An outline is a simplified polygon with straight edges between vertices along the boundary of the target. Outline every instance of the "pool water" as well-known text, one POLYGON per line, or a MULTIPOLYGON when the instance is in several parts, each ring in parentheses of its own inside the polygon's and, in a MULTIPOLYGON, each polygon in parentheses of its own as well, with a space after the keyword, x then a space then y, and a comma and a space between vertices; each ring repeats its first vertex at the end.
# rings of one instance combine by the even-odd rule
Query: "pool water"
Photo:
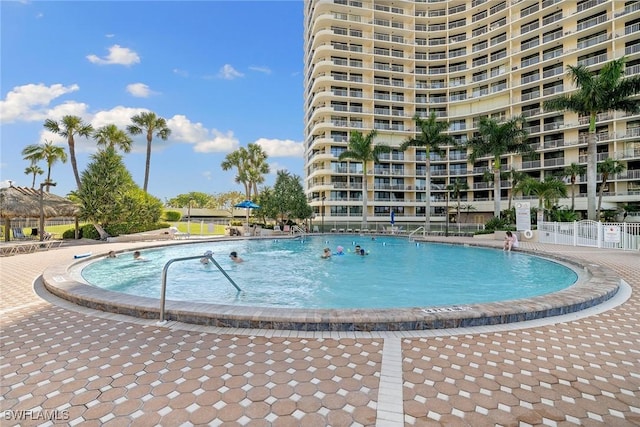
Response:
POLYGON ((214 252, 213 256, 242 290, 238 292, 214 265, 201 265, 198 259, 173 263, 167 271, 167 299, 232 305, 297 308, 378 308, 449 306, 517 299, 552 293, 572 285, 579 278, 573 270, 556 262, 522 253, 483 248, 410 242, 405 238, 337 235, 333 236, 316 236, 304 239, 279 239, 226 241, 172 246, 142 251, 146 262, 134 261, 131 253, 124 253, 113 259, 101 259, 84 267, 81 274, 88 283, 108 290, 153 298, 160 298, 162 269, 170 259, 199 255, 209 250, 214 252), (232 262, 227 254, 236 250, 245 262, 238 264, 232 262), (323 247, 330 247, 334 255, 328 259, 321 259, 323 247), (361 245, 367 253, 364 257, 354 254, 355 244, 361 245), (335 254, 337 246, 343 246, 345 254, 341 256, 335 254))

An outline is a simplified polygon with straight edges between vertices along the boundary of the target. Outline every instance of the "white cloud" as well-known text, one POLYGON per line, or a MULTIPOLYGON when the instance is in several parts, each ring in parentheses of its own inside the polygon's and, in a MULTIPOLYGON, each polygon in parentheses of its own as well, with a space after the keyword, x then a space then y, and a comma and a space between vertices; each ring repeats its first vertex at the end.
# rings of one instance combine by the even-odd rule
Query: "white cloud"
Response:
POLYGON ((136 52, 131 50, 132 49, 122 47, 116 44, 109 48, 109 54, 105 58, 101 58, 94 54, 91 54, 86 57, 91 63, 102 65, 112 65, 112 64, 129 66, 133 64, 140 63, 140 58, 136 52))
POLYGON ((263 66, 250 66, 249 69, 253 71, 261 72, 267 74, 271 74, 271 72, 272 72, 270 68, 263 66))
POLYGON ((260 138, 254 142, 262 147, 266 154, 270 157, 298 157, 302 158, 304 154, 304 150, 303 143, 290 140, 268 139, 264 138, 260 138))
POLYGON ((194 145, 194 151, 199 153, 226 152, 232 151, 239 146, 239 141, 234 136, 232 130, 224 133, 214 129, 208 130, 200 123, 192 123, 185 115, 176 115, 167 121, 168 127, 172 130, 171 139, 188 143, 194 145))
POLYGON ((230 80, 244 76, 245 75, 236 70, 229 64, 225 64, 220 70, 218 74, 218 77, 225 79, 230 80))
POLYGON ((56 84, 49 86, 42 84, 29 84, 21 86, 16 86, 9 92, 4 100, 0 101, 0 109, 1 121, 4 123, 10 123, 18 120, 27 121, 38 121, 47 116, 48 112, 46 108, 53 100, 63 95, 79 90, 79 86, 75 84, 69 86, 65 86, 61 84, 56 84))
POLYGON ((176 74, 182 77, 187 77, 189 76, 188 71, 176 68, 172 70, 174 74, 176 74))
POLYGON ((104 110, 97 113, 93 116, 90 122, 93 127, 97 129, 108 124, 114 124, 122 129, 131 124, 131 117, 149 110, 142 108, 133 108, 121 106, 117 106, 109 110, 104 110))
POLYGON ((108 38, 112 38, 116 36, 113 34, 106 34, 105 37, 108 38))
POLYGON ((202 176, 208 181, 210 181, 211 180, 213 175, 211 171, 206 171, 202 173, 202 176))
POLYGON ((127 85, 126 89, 128 93, 135 97, 146 98, 157 93, 151 90, 147 84, 141 83, 134 83, 127 85))

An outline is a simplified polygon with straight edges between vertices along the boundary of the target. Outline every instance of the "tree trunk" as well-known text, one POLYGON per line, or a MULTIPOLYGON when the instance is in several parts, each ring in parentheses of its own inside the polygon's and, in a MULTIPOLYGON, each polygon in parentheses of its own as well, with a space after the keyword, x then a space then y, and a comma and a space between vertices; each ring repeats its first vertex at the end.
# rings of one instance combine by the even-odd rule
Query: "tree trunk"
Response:
POLYGON ((571 178, 571 191, 572 189, 571 198, 571 210, 574 211, 575 211, 575 186, 576 178, 577 177, 573 176, 571 178))
POLYGON ((595 120, 596 116, 593 112, 590 117, 591 122, 588 135, 587 164, 587 215, 589 220, 597 221, 596 210, 597 166, 597 145, 595 129, 595 120))
POLYGON ((500 207, 501 203, 500 184, 500 160, 497 158, 494 162, 494 171, 493 169, 494 175, 494 215, 496 218, 500 218, 500 207))
POLYGON ((602 177, 602 182, 598 192, 598 198, 596 214, 596 221, 598 221, 600 217, 602 198, 603 198, 603 194, 604 188, 607 182, 607 178, 608 178, 604 173, 602 177))
POLYGON ((68 139, 69 153, 69 155, 73 171, 77 186, 77 190, 78 188, 79 190, 81 181, 80 180, 75 153, 75 144, 74 139, 72 135, 70 135, 68 139))
POLYGON ((430 161, 430 150, 426 149, 426 159, 425 163, 426 167, 425 175, 426 183, 425 217, 425 221, 424 232, 426 233, 430 231, 430 217, 431 205, 430 201, 431 197, 431 184, 430 161))
POLYGON ((368 205, 368 196, 367 198, 368 193, 367 172, 366 161, 363 161, 363 184, 362 182, 363 190, 363 201, 362 224, 362 229, 368 229, 367 223, 368 205))
POLYGON ((151 151, 152 136, 148 132, 147 137, 147 147, 146 156, 145 173, 143 191, 147 192, 149 176, 150 165, 151 151))
POLYGON ((101 240, 105 241, 109 236, 107 232, 105 231, 101 225, 97 223, 93 223, 94 226, 99 234, 101 240))

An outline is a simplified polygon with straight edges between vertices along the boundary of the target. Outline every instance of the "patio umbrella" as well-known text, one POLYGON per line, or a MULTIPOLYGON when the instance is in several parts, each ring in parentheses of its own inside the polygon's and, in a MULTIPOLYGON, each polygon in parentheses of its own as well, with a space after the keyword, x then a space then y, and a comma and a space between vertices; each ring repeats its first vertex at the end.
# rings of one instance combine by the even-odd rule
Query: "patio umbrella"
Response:
POLYGON ((245 208, 246 210, 246 220, 247 228, 249 225, 249 209, 257 209, 261 207, 250 200, 245 200, 235 205, 234 206, 234 207, 239 208, 245 208))
POLYGON ((395 213, 392 209, 391 213, 390 220, 391 225, 393 226, 395 223, 395 213))
POLYGON ((245 200, 235 205, 234 206, 234 207, 239 208, 256 209, 261 207, 250 200, 245 200))
MULTIPOLYGON (((10 223, 12 218, 40 218, 40 192, 34 188, 16 187, 12 186, 0 189, 0 217, 4 220, 5 230, 5 241, 9 240, 10 223)), ((69 216, 77 216, 79 209, 74 203, 67 199, 50 193, 44 192, 42 195, 42 209, 45 218, 69 216)))

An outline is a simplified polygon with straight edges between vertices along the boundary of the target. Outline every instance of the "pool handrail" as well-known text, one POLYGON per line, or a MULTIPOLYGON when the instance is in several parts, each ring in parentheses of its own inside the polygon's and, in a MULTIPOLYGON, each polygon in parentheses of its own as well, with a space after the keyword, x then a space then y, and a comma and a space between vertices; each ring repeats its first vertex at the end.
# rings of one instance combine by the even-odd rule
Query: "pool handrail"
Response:
POLYGON ((418 232, 418 231, 423 230, 424 230, 424 226, 421 226, 413 230, 408 236, 410 242, 412 240, 412 236, 418 232))
POLYGON ((241 289, 233 280, 213 257, 212 253, 206 253, 203 255, 191 256, 187 257, 175 258, 168 261, 163 268, 162 275, 162 285, 160 303, 160 316, 159 323, 165 323, 165 307, 167 275, 169 266, 174 262, 181 261, 199 259, 205 258, 209 259, 237 290, 239 292, 241 292, 241 289))

